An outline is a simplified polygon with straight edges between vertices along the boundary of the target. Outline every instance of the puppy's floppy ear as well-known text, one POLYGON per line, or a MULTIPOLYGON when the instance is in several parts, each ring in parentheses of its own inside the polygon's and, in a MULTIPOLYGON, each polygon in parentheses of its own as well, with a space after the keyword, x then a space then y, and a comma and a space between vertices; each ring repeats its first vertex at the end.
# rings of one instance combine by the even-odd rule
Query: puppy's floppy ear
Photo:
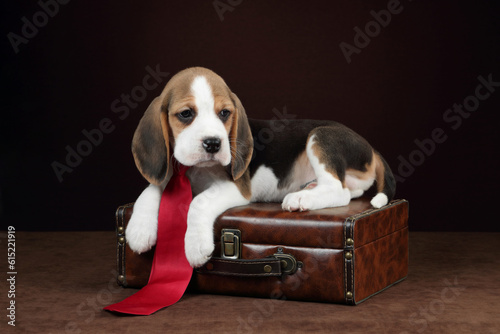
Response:
POLYGON ((231 98, 236 108, 233 118, 230 134, 231 156, 231 174, 234 181, 240 178, 248 167, 252 157, 253 151, 253 139, 246 114, 241 102, 235 93, 231 93, 231 98))
POLYGON ((167 114, 161 110, 161 97, 156 97, 149 106, 139 123, 134 135, 132 142, 132 151, 136 165, 142 175, 152 184, 159 185, 166 177, 168 173, 170 156, 169 140, 167 118, 167 114))

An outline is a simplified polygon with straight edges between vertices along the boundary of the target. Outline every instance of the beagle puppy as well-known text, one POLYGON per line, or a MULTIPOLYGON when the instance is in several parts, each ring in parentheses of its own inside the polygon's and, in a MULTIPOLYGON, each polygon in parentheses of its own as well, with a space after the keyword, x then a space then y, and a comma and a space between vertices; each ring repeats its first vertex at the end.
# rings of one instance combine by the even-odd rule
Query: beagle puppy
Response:
POLYGON ((229 208, 255 202, 281 202, 283 210, 300 211, 347 205, 351 199, 359 197, 376 182, 377 193, 371 201, 372 207, 379 208, 387 204, 394 196, 396 183, 390 168, 380 154, 371 147, 366 140, 347 127, 333 121, 291 120, 276 133, 272 141, 255 149, 253 138, 263 129, 276 129, 274 121, 258 120, 248 120, 241 102, 220 76, 205 68, 195 67, 181 71, 171 78, 160 95, 153 100, 143 116, 133 137, 132 150, 135 162, 140 172, 150 184, 135 201, 133 214, 126 229, 127 240, 131 249, 139 254, 146 251, 156 244, 159 206, 161 195, 175 168, 172 164, 172 156, 183 165, 191 167, 186 174, 191 183, 193 198, 188 211, 185 239, 185 254, 192 267, 199 267, 209 260, 214 249, 213 224, 217 217, 229 208))

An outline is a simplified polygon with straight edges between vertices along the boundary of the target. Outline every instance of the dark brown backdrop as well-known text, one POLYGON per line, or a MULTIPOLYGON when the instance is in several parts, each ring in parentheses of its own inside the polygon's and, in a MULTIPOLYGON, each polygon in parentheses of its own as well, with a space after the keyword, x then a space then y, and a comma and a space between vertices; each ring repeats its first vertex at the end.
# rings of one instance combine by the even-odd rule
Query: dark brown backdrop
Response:
POLYGON ((2 98, 0 184, 2 225, 14 225, 19 230, 112 230, 114 210, 118 205, 135 200, 146 183, 136 169, 129 149, 133 132, 144 110, 173 73, 190 66, 205 66, 219 73, 239 96, 251 118, 271 118, 284 111, 298 118, 332 119, 348 125, 369 140, 386 158, 400 179, 396 196, 410 200, 411 230, 457 230, 500 231, 496 218, 498 175, 498 134, 496 122, 500 97, 500 87, 481 88, 476 92, 480 76, 500 83, 499 50, 499 5, 493 1, 472 2, 408 0, 394 1, 252 1, 248 0, 192 1, 68 1, 42 0, 43 6, 35 1, 3 1, 2 6, 2 98), (56 162, 66 166, 67 150, 79 150, 87 155, 79 161, 72 157, 72 171, 63 173, 59 181, 53 167, 56 162), (465 118, 446 111, 455 104, 463 104, 465 99, 472 112, 465 118), (358 47, 347 60, 339 45, 352 49, 357 43, 358 47), (146 75, 157 67, 161 73, 156 78, 160 85, 146 75), (85 144, 85 130, 94 135, 94 143, 85 144), (100 137, 94 130, 100 124, 106 132, 100 137), (357 31, 367 29, 370 36, 356 36, 357 31), (438 143, 431 144, 433 130, 438 143), (390 19, 385 11, 388 7, 392 12, 390 19), (403 165, 403 159, 416 166, 403 165))

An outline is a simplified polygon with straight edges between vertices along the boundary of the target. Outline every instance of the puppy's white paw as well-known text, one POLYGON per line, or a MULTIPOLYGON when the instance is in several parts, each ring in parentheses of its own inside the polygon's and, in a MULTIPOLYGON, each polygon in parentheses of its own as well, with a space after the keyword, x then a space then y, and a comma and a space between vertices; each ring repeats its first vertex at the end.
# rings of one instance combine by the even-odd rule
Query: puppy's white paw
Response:
POLYGON ((156 244, 157 239, 158 217, 159 207, 161 196, 164 186, 158 186, 150 184, 141 194, 135 202, 132 215, 125 232, 125 236, 128 244, 133 251, 140 254, 149 250, 156 244))
POLYGON ((373 207, 376 208, 380 208, 388 203, 388 196, 383 193, 379 193, 375 195, 370 202, 373 207))
POLYGON ((149 250, 156 244, 157 238, 157 225, 158 215, 137 215, 133 214, 129 222, 125 232, 125 236, 130 248, 136 253, 140 254, 149 250))
POLYGON ((306 189, 286 195, 282 203, 282 209, 292 212, 293 211, 303 211, 310 210, 314 209, 314 201, 315 197, 313 191, 306 189))
POLYGON ((311 189, 306 189, 286 195, 283 201, 282 206, 283 209, 291 212, 294 211, 302 211, 324 209, 322 208, 344 206, 350 203, 350 191, 346 188, 336 189, 336 188, 316 186, 318 187, 311 189))
POLYGON ((213 236, 210 231, 201 232, 194 229, 188 227, 185 237, 185 251, 186 257, 188 261, 193 268, 199 267, 206 263, 211 257, 214 250, 214 245, 213 236))

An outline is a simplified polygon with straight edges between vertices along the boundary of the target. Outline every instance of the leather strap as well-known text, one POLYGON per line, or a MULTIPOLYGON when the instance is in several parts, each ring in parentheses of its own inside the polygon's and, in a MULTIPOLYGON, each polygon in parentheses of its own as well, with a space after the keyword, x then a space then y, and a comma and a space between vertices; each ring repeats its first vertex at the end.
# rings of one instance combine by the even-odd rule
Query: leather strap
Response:
POLYGON ((210 274, 228 276, 251 277, 265 277, 282 276, 280 259, 273 257, 258 259, 235 259, 213 258, 201 268, 197 269, 197 272, 203 274, 210 274))

